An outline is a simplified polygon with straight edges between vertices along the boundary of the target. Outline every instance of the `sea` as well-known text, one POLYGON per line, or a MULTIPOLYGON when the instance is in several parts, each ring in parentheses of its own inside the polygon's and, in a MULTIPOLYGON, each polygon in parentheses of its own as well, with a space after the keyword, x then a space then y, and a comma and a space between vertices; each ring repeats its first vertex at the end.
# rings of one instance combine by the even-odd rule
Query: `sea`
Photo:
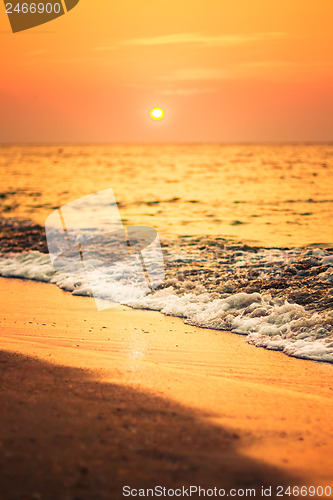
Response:
POLYGON ((168 144, 80 145, 59 144, 55 145, 0 145, 0 205, 1 215, 0 236, 0 276, 48 281, 76 295, 94 296, 99 309, 109 307, 110 301, 181 317, 188 323, 206 329, 226 330, 245 335, 248 342, 256 346, 281 351, 288 355, 318 361, 333 362, 333 144, 231 144, 168 144), (49 243, 57 224, 64 233, 80 251, 73 255, 64 255, 64 248, 49 243), (128 260, 114 257, 122 244, 130 246, 128 260), (108 237, 112 231, 125 240, 111 247, 108 237), (142 244, 137 228, 144 228, 142 244), (93 242, 87 254, 86 241, 93 242))

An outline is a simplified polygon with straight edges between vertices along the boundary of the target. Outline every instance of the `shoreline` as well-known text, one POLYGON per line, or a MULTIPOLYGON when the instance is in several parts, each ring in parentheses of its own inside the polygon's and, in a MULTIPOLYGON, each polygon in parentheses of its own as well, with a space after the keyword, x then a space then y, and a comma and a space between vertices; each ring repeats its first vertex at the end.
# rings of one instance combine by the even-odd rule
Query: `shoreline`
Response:
MULTIPOLYGON (((122 277, 122 267, 110 267, 106 264, 108 247, 103 250, 99 272, 109 279, 99 289, 99 298, 111 300, 138 309, 159 311, 168 316, 179 317, 187 324, 213 330, 228 331, 246 336, 249 343, 284 353, 297 358, 333 363, 333 253, 319 248, 288 251, 233 245, 227 246, 219 241, 197 238, 190 242, 178 240, 178 244, 162 244, 165 272, 165 279, 157 289, 147 295, 138 294, 135 284, 122 277)), ((73 273, 70 268, 55 272, 48 255, 37 251, 22 252, 7 254, 0 260, 0 276, 7 278, 26 278, 33 281, 51 283, 76 295, 91 297, 92 293, 86 274, 80 266, 73 273)))
MULTIPOLYGON (((97 298, 110 300, 133 308, 159 311, 166 315, 182 318, 186 324, 214 330, 229 331, 246 336, 248 342, 256 346, 282 352, 296 358, 333 363, 333 249, 311 248, 286 249, 257 247, 224 239, 226 238, 200 237, 179 237, 173 240, 161 239, 165 276, 163 281, 151 294, 138 294, 136 282, 138 278, 136 264, 131 269, 133 280, 128 281, 120 263, 115 265, 108 265, 108 256, 114 251, 111 240, 103 240, 103 244, 92 249, 98 258, 98 265, 93 258, 92 263, 102 279, 96 296, 96 286, 93 295, 97 298)), ((0 276, 8 278, 19 278, 52 283, 73 294, 91 297, 93 293, 84 269, 74 261, 69 260, 62 270, 55 270, 50 262, 44 228, 30 221, 0 218, 0 276)))
MULTIPOLYGON (((2 359, 3 397, 13 399, 3 410, 7 416, 8 428, 3 428, 2 443, 12 440, 13 458, 6 460, 7 446, 2 447, 2 462, 9 471, 13 489, 23 465, 29 463, 31 453, 56 453, 61 474, 67 475, 60 462, 69 463, 70 471, 83 468, 77 455, 81 434, 76 433, 74 423, 87 419, 101 404, 112 420, 120 404, 119 429, 126 429, 124 441, 111 440, 103 443, 104 431, 94 436, 94 426, 106 425, 104 418, 86 422, 89 440, 99 438, 94 457, 103 452, 110 456, 117 487, 133 473, 137 485, 151 485, 169 479, 169 485, 202 480, 207 486, 222 485, 269 484, 280 480, 285 484, 329 484, 333 474, 332 386, 333 365, 325 363, 310 363, 246 344, 244 337, 227 332, 207 331, 185 324, 178 318, 162 316, 159 312, 134 310, 123 306, 100 312, 96 311, 93 299, 73 296, 47 284, 0 278, 3 300, 0 326, 2 359), (50 418, 48 450, 37 426, 45 430, 44 407, 28 417, 37 422, 34 429, 27 425, 26 408, 50 397, 59 417, 50 418), (57 447, 56 435, 60 432, 56 418, 64 419, 66 445, 76 450, 72 458, 57 447), (134 402, 138 391, 149 404, 144 413, 145 424, 141 427, 140 403, 134 402), (115 407, 112 402, 113 392, 122 388, 128 392, 115 407), (129 446, 130 440, 139 436, 144 440, 135 451, 129 446), (73 421, 70 409, 72 403, 80 409, 73 421), (94 384, 95 389, 81 390, 88 379, 94 384), (150 438, 149 425, 158 426, 150 438), (129 400, 134 413, 125 412, 129 400), (179 443, 171 443, 172 435, 178 436, 179 443), (19 466, 14 470, 9 466, 16 461, 19 466), (127 457, 121 465, 117 464, 123 455, 127 457), (177 406, 175 418, 170 409, 177 406), (221 463, 227 472, 221 474, 221 463), (100 392, 109 394, 104 400, 100 392), (13 385, 10 379, 22 382, 13 385), (80 414, 84 407, 88 415, 80 414), (169 411, 160 411, 165 405, 169 411)), ((105 499, 108 488, 116 488, 102 463, 98 458, 105 484, 105 499)), ((37 476, 31 480, 35 488, 45 487, 45 478, 37 476)), ((90 453, 83 451, 87 462, 90 453)), ((49 471, 53 479, 58 475, 49 471)))

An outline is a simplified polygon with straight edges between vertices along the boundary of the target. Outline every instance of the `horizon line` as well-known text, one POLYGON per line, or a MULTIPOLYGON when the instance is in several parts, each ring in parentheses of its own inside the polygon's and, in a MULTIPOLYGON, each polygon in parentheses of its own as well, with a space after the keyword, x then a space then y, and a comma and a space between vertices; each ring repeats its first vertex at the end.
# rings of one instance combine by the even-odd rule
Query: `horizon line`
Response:
POLYGON ((0 147, 15 146, 69 146, 78 145, 82 146, 105 145, 149 145, 223 145, 333 145, 333 139, 331 140, 282 140, 260 141, 164 141, 160 142, 156 141, 8 141, 0 142, 0 147))

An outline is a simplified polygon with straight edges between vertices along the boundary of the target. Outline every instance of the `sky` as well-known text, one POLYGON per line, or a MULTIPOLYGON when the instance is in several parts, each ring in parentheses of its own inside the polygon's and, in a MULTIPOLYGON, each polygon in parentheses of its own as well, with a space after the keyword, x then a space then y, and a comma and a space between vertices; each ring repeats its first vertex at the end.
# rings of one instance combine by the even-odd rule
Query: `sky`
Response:
POLYGON ((325 142, 333 140, 333 0, 96 0, 80 0, 79 4, 67 14, 39 27, 13 34, 2 1, 0 8, 0 142, 91 142, 158 142, 325 142), (149 114, 153 107, 162 107, 166 113, 163 120, 153 121, 149 114))

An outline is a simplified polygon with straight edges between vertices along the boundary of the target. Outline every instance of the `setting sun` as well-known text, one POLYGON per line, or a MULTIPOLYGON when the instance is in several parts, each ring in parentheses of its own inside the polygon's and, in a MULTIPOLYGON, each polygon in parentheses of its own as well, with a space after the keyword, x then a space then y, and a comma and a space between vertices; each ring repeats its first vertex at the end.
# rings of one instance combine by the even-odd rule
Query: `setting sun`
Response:
POLYGON ((151 110, 150 115, 152 119, 156 120, 160 120, 164 118, 165 114, 164 110, 163 110, 160 108, 155 108, 151 110))

